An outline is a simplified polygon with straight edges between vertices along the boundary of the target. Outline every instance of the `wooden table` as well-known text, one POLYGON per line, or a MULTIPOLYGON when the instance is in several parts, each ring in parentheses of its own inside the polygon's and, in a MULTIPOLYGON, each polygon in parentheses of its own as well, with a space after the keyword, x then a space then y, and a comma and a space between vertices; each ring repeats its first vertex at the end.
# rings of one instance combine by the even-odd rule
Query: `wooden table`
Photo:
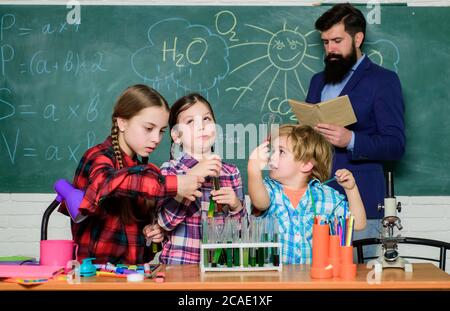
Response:
POLYGON ((413 264, 413 274, 407 273, 399 269, 387 269, 382 272, 381 280, 372 279, 368 280, 368 274, 371 270, 367 269, 365 265, 358 265, 357 277, 353 280, 328 279, 324 280, 311 279, 309 275, 309 265, 289 265, 283 266, 283 272, 270 271, 258 272, 206 272, 202 274, 197 265, 189 265, 167 266, 163 267, 166 273, 165 283, 157 283, 150 279, 140 283, 130 283, 123 279, 107 277, 96 277, 82 278, 81 284, 69 284, 65 281, 55 280, 36 286, 24 286, 14 283, 0 282, 0 291, 15 290, 30 290, 34 291, 59 290, 63 291, 92 290, 130 290, 134 291, 147 290, 160 291, 175 290, 179 291, 194 290, 206 290, 210 291, 221 290, 333 290, 441 290, 450 291, 450 275, 431 264, 413 264))

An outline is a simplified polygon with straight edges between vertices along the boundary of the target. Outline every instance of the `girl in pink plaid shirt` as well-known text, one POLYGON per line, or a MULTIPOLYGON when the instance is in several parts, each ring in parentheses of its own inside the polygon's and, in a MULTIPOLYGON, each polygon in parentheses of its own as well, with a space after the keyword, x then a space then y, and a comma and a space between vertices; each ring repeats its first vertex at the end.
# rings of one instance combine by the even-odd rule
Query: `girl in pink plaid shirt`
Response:
MULTIPOLYGON (((220 157, 212 152, 216 136, 215 118, 211 107, 207 100, 198 94, 189 94, 176 101, 170 110, 169 125, 171 130, 172 144, 172 150, 179 149, 178 154, 171 154, 171 160, 162 164, 161 171, 163 175, 195 175, 205 177, 205 181, 201 187, 202 197, 192 202, 178 196, 174 198, 167 198, 161 201, 159 205, 160 209, 158 215, 158 225, 167 231, 167 239, 164 243, 160 259, 161 263, 168 264, 197 264, 200 260, 200 243, 202 239, 201 224, 203 219, 207 218, 209 203, 211 199, 224 207, 224 212, 214 217, 228 217, 239 218, 246 214, 243 189, 240 172, 236 166, 223 162, 220 157), (213 177, 219 177, 220 190, 214 190, 213 177)), ((150 233, 150 226, 146 233, 150 233)))

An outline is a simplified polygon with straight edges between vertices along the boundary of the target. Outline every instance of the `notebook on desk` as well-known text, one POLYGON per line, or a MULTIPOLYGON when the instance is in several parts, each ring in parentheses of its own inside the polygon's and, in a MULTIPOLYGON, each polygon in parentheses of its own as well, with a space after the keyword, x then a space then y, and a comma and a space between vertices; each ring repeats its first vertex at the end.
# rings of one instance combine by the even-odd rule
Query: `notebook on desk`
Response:
POLYGON ((52 266, 30 265, 0 265, 0 278, 19 278, 17 277, 26 278, 51 278, 59 274, 64 271, 64 267, 60 266, 52 266))
POLYGON ((4 257, 0 257, 0 265, 14 265, 35 264, 33 265, 38 264, 38 263, 34 257, 22 256, 2 256, 4 257))

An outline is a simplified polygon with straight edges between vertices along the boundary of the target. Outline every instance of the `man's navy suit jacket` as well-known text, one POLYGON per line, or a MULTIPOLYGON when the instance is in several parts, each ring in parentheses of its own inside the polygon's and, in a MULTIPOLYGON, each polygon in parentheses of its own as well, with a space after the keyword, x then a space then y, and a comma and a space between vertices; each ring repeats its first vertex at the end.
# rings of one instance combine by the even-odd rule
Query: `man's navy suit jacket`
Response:
MULTIPOLYGON (((377 211, 377 205, 384 202, 386 187, 382 161, 389 161, 398 160, 403 156, 405 149, 404 116, 404 105, 400 82, 397 74, 375 64, 367 56, 357 68, 345 86, 340 95, 348 95, 353 107, 358 122, 347 127, 355 133, 354 147, 352 153, 345 148, 335 148, 335 154, 333 162, 333 176, 336 169, 347 168, 353 173, 365 207, 368 219, 381 218, 384 214, 377 211)), ((317 103, 321 101, 321 93, 325 84, 323 71, 312 77, 306 101, 310 103, 317 103)), ((334 182, 329 185, 344 193, 343 189, 334 182)))

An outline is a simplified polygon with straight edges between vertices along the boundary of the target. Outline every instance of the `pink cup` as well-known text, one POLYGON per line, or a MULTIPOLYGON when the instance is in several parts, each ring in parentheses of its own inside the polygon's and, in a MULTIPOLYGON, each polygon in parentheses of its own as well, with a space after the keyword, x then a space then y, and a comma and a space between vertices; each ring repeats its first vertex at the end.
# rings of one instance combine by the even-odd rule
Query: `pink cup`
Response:
POLYGON ((77 257, 78 245, 72 240, 40 240, 40 265, 53 266, 61 266, 65 267, 68 261, 75 259, 76 261, 77 257))

